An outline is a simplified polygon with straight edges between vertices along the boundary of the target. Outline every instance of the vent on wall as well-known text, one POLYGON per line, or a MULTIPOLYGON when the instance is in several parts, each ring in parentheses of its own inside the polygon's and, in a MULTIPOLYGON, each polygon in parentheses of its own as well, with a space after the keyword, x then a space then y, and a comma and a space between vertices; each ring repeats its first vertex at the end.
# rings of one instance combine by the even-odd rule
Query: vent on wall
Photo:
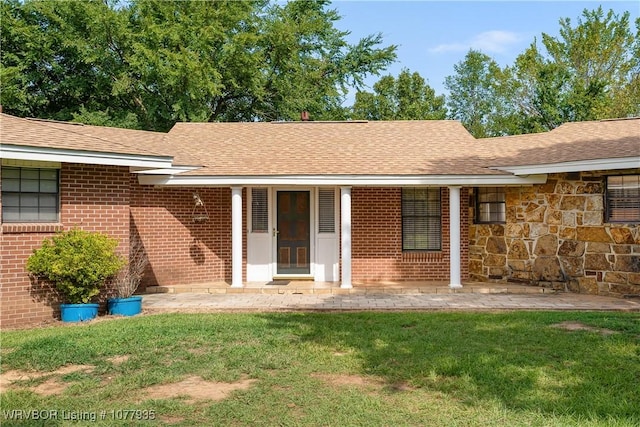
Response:
POLYGON ((264 233, 268 232, 268 197, 267 188, 253 188, 251 194, 252 198, 251 207, 251 231, 254 233, 264 233))
POLYGON ((332 187, 327 189, 319 189, 319 233, 335 233, 335 191, 332 187))

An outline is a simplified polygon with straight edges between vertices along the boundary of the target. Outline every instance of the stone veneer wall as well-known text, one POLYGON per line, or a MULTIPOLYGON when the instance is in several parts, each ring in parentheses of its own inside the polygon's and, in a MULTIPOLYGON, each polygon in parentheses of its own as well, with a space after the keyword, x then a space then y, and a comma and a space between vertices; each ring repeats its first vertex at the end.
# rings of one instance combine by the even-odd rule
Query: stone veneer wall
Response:
MULTIPOLYGON (((470 262, 469 267, 471 280, 519 282, 573 292, 606 295, 640 295, 640 224, 629 224, 605 223, 604 191, 606 172, 584 172, 576 173, 550 174, 546 184, 523 187, 506 187, 506 224, 474 224, 474 203, 469 204, 469 254, 470 262)), ((638 174, 640 169, 620 172, 638 174)))

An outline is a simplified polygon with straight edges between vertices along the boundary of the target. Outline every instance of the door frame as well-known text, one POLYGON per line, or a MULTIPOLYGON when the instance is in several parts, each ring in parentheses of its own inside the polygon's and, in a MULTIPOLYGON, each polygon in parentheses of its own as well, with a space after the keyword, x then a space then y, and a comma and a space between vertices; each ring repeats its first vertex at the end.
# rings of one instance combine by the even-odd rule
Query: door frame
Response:
POLYGON ((298 278, 307 280, 309 279, 313 280, 315 276, 315 259, 316 221, 316 192, 314 187, 271 187, 272 213, 271 233, 272 237, 272 265, 271 270, 273 273, 273 280, 289 280, 298 278), (310 265, 308 274, 278 274, 277 265, 277 258, 278 254, 277 247, 277 237, 275 233, 277 231, 278 206, 277 199, 279 191, 309 192, 309 230, 310 234, 309 239, 309 261, 310 265))

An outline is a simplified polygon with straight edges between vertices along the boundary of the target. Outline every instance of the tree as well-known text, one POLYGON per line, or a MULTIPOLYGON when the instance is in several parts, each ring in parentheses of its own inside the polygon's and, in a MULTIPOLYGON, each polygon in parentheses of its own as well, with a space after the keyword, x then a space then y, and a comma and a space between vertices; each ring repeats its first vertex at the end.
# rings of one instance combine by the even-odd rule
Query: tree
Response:
POLYGON ((81 104, 90 109, 111 105, 111 83, 108 75, 103 72, 103 64, 93 64, 82 48, 84 41, 76 40, 69 31, 70 27, 86 28, 95 16, 102 16, 101 20, 107 21, 112 18, 112 11, 100 2, 83 3, 73 2, 22 2, 18 0, 2 1, 0 6, 2 25, 0 30, 2 50, 0 61, 0 74, 2 81, 0 100, 6 112, 22 116, 29 116, 68 120, 81 104))
POLYGON ((444 119, 446 115, 445 100, 444 96, 436 96, 434 91, 417 72, 411 73, 408 69, 403 69, 396 79, 390 75, 383 77, 373 85, 374 93, 363 91, 357 91, 351 117, 355 119, 378 120, 421 120, 444 119))
POLYGON ((640 18, 636 22, 636 35, 631 30, 628 11, 620 16, 610 10, 607 14, 600 7, 594 11, 584 10, 575 27, 571 26, 571 20, 567 18, 560 20, 559 38, 542 33, 542 52, 535 41, 516 61, 515 70, 520 85, 515 97, 520 109, 523 125, 526 131, 550 130, 565 122, 632 116, 640 115, 640 18))
POLYGON ((446 77, 445 86, 450 92, 447 103, 449 110, 449 117, 460 121, 471 134, 478 138, 503 135, 510 133, 505 127, 509 122, 508 118, 512 116, 513 112, 510 96, 514 84, 509 68, 503 69, 490 57, 478 51, 472 49, 466 54, 465 59, 454 66, 456 74, 446 77))
POLYGON ((345 113, 341 105, 348 85, 361 85, 365 76, 378 73, 395 59, 395 46, 381 47, 381 35, 371 35, 350 46, 344 39, 349 33, 335 29, 334 24, 340 17, 324 0, 271 3, 264 0, 228 1, 93 0, 74 2, 8 0, 2 3, 2 54, 0 70, 4 85, 0 100, 8 113, 64 120, 73 119, 166 131, 177 121, 241 121, 298 119, 301 110, 309 110, 314 118, 341 118, 345 113))

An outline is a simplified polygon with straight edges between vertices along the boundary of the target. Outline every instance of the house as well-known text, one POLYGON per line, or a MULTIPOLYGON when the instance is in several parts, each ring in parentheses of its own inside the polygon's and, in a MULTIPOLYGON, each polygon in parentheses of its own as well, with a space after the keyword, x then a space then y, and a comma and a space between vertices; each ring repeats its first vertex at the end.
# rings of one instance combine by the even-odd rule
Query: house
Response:
POLYGON ((580 292, 617 295, 640 294, 640 118, 565 124, 548 133, 476 140, 456 121, 213 123, 177 123, 168 134, 18 118, 1 113, 0 140, 2 212, 0 300, 2 324, 7 326, 51 319, 56 306, 32 288, 24 267, 27 256, 55 231, 76 227, 105 232, 119 239, 124 254, 132 238, 140 238, 151 262, 141 286, 227 281, 230 287, 241 288, 247 283, 293 278, 336 283, 347 289, 381 281, 447 281, 452 289, 461 287, 465 281, 513 281, 580 292))

